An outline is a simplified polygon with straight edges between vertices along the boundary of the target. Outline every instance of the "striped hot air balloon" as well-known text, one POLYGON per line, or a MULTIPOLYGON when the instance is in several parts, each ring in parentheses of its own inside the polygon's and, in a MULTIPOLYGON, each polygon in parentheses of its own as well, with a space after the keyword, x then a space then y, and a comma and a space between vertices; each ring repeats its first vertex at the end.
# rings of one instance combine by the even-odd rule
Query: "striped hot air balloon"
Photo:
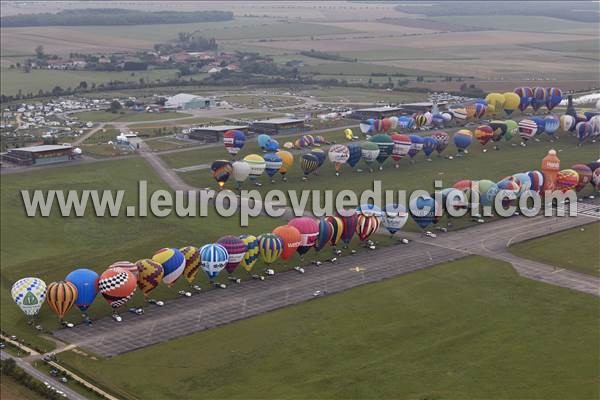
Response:
POLYGON ((199 270, 200 264, 200 256, 199 249, 193 246, 187 246, 180 249, 180 251, 183 255, 185 259, 185 267, 183 273, 183 275, 190 285, 193 283, 197 274, 199 270))
POLYGON ((138 272, 137 267, 135 264, 128 261, 118 261, 113 263, 107 268, 120 268, 126 270, 130 272, 137 278, 138 272))
POLYGON ((229 257, 226 249, 218 243, 204 245, 200 250, 200 254, 201 266, 211 281, 213 281, 224 268, 228 261, 229 257))
POLYGON ((546 100, 547 94, 546 88, 542 87, 535 87, 533 90, 533 96, 531 101, 531 105, 534 111, 536 111, 541 107, 546 104, 546 100))
POLYGON ((519 134, 524 144, 530 139, 534 137, 537 131, 537 125, 534 120, 528 119, 524 119, 519 122, 518 126, 519 134))
POLYGON ((556 179, 556 189, 561 191, 564 193, 570 190, 575 190, 579 182, 579 174, 575 170, 571 169, 560 170, 556 179))
POLYGON ((310 153, 302 154, 300 165, 303 172, 304 173, 303 180, 306 180, 309 175, 314 172, 318 169, 320 165, 319 158, 314 154, 310 153))
POLYGON ((342 220, 343 224, 341 239, 344 242, 346 249, 354 236, 358 220, 358 213, 351 211, 346 211, 342 213, 345 215, 339 214, 339 218, 342 220))
POLYGON ((380 223, 380 218, 373 214, 368 214, 359 213, 357 217, 357 222, 356 226, 355 231, 361 241, 367 240, 372 234, 376 232, 379 227, 380 223))
POLYGON ((336 247, 339 242, 340 242, 343 231, 344 226, 343 221, 340 217, 336 216, 329 216, 325 218, 332 226, 333 230, 331 239, 329 244, 333 247, 336 247))
POLYGON ((240 263, 243 257, 247 250, 246 244, 239 238, 231 235, 227 235, 220 238, 217 243, 224 247, 227 251, 229 257, 226 265, 225 266, 226 271, 230 274, 235 270, 240 263))
POLYGON ((164 275, 164 271, 162 265, 159 263, 150 259, 142 259, 135 263, 138 269, 138 276, 137 285, 145 297, 161 283, 164 275))
POLYGON ((334 230, 332 223, 325 218, 320 218, 318 224, 318 232, 317 239, 314 245, 315 252, 318 252, 328 244, 331 240, 333 236, 334 230))
POLYGON ((167 286, 171 287, 183 273, 186 265, 186 261, 184 256, 177 248, 162 248, 151 259, 161 264, 164 271, 163 281, 167 286))
POLYGON ((518 107, 521 112, 522 112, 531 104, 533 97, 533 91, 531 88, 527 87, 519 87, 514 89, 514 93, 518 95, 520 99, 519 105, 518 107))
POLYGON ((546 98, 546 99, 545 103, 548 110, 550 111, 555 107, 561 103, 562 99, 562 91, 558 88, 552 87, 547 89, 546 98))
POLYGON ((471 131, 467 129, 462 129, 458 131, 453 135, 453 141, 458 150, 459 153, 465 152, 472 142, 473 136, 471 131))
POLYGON ((77 298, 77 288, 71 282, 63 281, 51 282, 47 287, 46 298, 46 302, 52 310, 60 319, 62 321, 65 315, 71 308, 77 298))
POLYGON ((257 238, 252 235, 245 234, 238 236, 244 243, 248 247, 242 258, 240 265, 248 272, 250 272, 255 264, 259 257, 259 243, 257 238))
POLYGON ((391 135, 393 143, 392 153, 391 156, 394 161, 397 168, 399 167, 399 161, 408 154, 411 147, 412 143, 409 136, 402 134, 395 133, 391 135))
POLYGON ((282 225, 274 229, 272 233, 276 235, 281 239, 283 247, 280 257, 284 260, 288 260, 292 256, 295 254, 298 248, 301 244, 301 236, 300 232, 296 227, 288 225, 282 225))
POLYGON ((592 169, 588 165, 584 164, 575 164, 571 166, 571 169, 577 172, 579 177, 579 180, 575 188, 577 192, 581 191, 586 185, 592 181, 593 173, 592 169))
POLYGON ((277 260, 281 256, 283 249, 283 243, 281 239, 275 234, 271 233, 266 233, 258 236, 259 250, 259 254, 262 261, 268 266, 277 260))

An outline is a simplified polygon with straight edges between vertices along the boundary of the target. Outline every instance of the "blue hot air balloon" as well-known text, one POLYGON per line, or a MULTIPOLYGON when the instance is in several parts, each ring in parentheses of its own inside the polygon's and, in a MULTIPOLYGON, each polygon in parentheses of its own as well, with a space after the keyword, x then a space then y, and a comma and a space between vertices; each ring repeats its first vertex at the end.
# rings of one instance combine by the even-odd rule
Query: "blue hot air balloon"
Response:
POLYGON ((536 136, 541 134, 544 133, 545 129, 545 119, 542 117, 536 116, 534 116, 530 118, 533 122, 534 121, 537 126, 536 136))
POLYGON ((229 255, 225 247, 219 244, 206 244, 200 250, 200 256, 201 266, 211 281, 224 269, 229 260, 229 255))
POLYGON ((75 304, 82 312, 86 312, 89 307, 93 302, 98 292, 98 284, 99 276, 96 272, 89 269, 85 269, 81 268, 73 271, 66 276, 65 280, 72 283, 77 289, 77 297, 75 304))
POLYGON ((420 151, 422 150, 424 142, 424 140, 421 136, 417 135, 410 135, 411 143, 411 147, 409 150, 408 155, 412 158, 420 151))
POLYGON ((560 120, 558 117, 554 116, 546 116, 544 119, 544 130, 549 136, 553 136, 557 130, 560 125, 560 120))
POLYGON ((385 212, 382 213, 381 221, 382 225, 389 233, 393 235, 403 228, 407 221, 409 214, 403 206, 396 204, 388 204, 385 208, 385 212))
POLYGON ((266 164, 265 171, 268 175, 271 179, 279 170, 282 166, 283 162, 280 156, 275 153, 268 153, 263 157, 266 164))
POLYGON ((349 157, 346 163, 353 169, 360 160, 362 155, 362 152, 360 144, 356 143, 348 143, 347 147, 349 151, 349 157))
POLYGON ((269 135, 265 134, 259 134, 257 138, 258 145, 264 150, 266 149, 267 144, 271 139, 269 135))
POLYGON ((430 159, 430 155, 436 150, 438 143, 438 141, 433 137, 427 137, 423 138, 423 145, 422 149, 424 153, 428 160, 430 159))
POLYGON ((409 211, 411 216, 416 223, 423 229, 424 229, 437 220, 436 214, 436 202, 431 196, 427 195, 428 196, 419 196, 412 199, 410 203, 409 211))
POLYGON ((279 150, 280 146, 278 141, 274 139, 270 138, 267 142, 265 146, 265 150, 269 152, 275 152, 279 150))

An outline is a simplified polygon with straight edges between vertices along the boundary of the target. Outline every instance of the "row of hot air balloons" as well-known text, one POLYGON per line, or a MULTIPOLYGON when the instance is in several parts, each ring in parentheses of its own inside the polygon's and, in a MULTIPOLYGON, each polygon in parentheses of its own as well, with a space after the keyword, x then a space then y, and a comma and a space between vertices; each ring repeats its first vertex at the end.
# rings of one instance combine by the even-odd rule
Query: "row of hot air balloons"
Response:
POLYGON ((381 132, 386 132, 405 129, 408 130, 417 130, 425 126, 433 126, 440 127, 444 126, 444 123, 451 121, 454 115, 450 112, 440 112, 435 110, 431 112, 416 113, 411 116, 396 116, 380 119, 371 118, 360 122, 359 127, 360 131, 364 134, 371 134, 381 132))

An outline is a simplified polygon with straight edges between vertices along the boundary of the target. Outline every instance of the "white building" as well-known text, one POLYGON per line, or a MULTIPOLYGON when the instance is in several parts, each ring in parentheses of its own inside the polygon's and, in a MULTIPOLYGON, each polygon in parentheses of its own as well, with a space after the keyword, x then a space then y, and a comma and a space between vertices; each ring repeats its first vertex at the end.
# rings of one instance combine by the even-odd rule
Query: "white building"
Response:
POLYGON ((215 105, 215 100, 213 99, 203 97, 190 94, 181 93, 168 98, 165 104, 165 108, 186 110, 193 109, 198 109, 214 107, 215 105))

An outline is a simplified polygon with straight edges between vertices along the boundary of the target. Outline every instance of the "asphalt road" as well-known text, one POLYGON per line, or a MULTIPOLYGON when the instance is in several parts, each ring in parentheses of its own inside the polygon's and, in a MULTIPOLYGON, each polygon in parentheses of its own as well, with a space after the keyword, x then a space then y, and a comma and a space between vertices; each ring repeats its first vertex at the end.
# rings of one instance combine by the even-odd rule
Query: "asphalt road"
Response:
POLYGON ((304 275, 292 270, 276 274, 265 281, 252 281, 194 295, 190 298, 180 298, 170 301, 164 307, 148 306, 142 316, 126 313, 122 314, 123 320, 120 324, 108 317, 95 321, 93 326, 79 325, 71 329, 58 330, 53 334, 63 341, 71 343, 102 356, 112 356, 155 344, 315 298, 314 294, 317 290, 327 295, 365 284, 408 273, 473 254, 478 254, 511 262, 522 276, 599 296, 600 282, 598 278, 518 258, 506 251, 509 244, 593 222, 598 219, 583 215, 570 218, 514 217, 458 231, 442 234, 435 238, 422 237, 417 234, 408 234, 414 241, 407 245, 396 245, 371 251, 362 248, 356 256, 344 255, 337 264, 324 264, 320 267, 308 266, 304 275))
POLYGON ((77 400, 84 400, 88 399, 77 392, 71 389, 54 378, 50 378, 46 375, 35 368, 23 360, 12 356, 3 351, 0 351, 0 358, 4 359, 11 358, 15 360, 18 366, 24 370, 33 377, 41 382, 48 382, 52 386, 57 389, 62 391, 66 394, 68 399, 77 400))

